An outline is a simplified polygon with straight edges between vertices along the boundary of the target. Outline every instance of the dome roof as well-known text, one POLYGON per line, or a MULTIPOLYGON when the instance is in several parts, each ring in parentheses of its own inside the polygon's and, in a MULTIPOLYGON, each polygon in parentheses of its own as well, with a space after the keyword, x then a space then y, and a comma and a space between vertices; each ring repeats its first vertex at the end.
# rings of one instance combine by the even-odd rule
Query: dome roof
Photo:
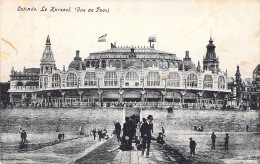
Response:
POLYGON ((83 62, 81 57, 79 57, 79 51, 76 51, 76 56, 73 61, 69 64, 69 68, 73 68, 77 70, 81 70, 79 69, 85 70, 86 68, 86 64, 84 61, 83 62))

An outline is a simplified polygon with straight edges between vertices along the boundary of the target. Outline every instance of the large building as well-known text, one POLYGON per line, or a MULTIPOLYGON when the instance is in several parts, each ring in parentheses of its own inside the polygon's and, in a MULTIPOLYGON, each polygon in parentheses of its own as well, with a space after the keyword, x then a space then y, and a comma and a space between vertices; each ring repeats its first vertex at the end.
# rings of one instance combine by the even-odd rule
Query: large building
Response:
POLYGON ((12 70, 10 96, 12 102, 24 101, 44 105, 53 106, 90 105, 98 105, 102 106, 114 102, 121 104, 128 102, 135 102, 141 104, 178 104, 182 103, 197 104, 215 104, 222 105, 226 104, 227 98, 227 94, 231 92, 227 85, 227 73, 220 70, 218 58, 215 51, 215 45, 210 37, 209 44, 206 46, 207 52, 203 62, 202 68, 199 61, 197 67, 192 61, 190 57, 189 51, 186 51, 185 57, 182 61, 174 54, 154 49, 153 46, 146 47, 142 46, 118 46, 111 44, 111 49, 104 51, 92 53, 84 60, 80 57, 80 51, 76 51, 76 55, 73 61, 69 65, 66 71, 64 65, 62 71, 56 68, 54 57, 51 47, 50 37, 48 36, 46 42, 46 46, 40 61, 40 68, 31 70, 29 74, 25 68, 24 72, 19 73, 12 70), (23 99, 30 98, 30 100, 23 99))

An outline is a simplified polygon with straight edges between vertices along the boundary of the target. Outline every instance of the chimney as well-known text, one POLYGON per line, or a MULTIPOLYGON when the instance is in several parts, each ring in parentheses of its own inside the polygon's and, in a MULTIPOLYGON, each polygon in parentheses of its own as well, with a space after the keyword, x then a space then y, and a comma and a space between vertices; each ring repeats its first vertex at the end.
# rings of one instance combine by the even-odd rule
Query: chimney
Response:
POLYGON ((185 58, 189 58, 189 51, 184 52, 186 53, 185 58))
POLYGON ((80 51, 78 49, 76 52, 76 56, 78 59, 80 51))

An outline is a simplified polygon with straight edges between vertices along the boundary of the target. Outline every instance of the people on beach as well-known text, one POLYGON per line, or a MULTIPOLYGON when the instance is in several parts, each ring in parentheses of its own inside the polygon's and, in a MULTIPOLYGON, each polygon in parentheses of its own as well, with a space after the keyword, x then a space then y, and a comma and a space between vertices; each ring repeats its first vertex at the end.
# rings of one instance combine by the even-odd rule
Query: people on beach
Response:
POLYGON ((248 133, 249 129, 249 125, 246 126, 246 130, 248 133))
POLYGON ((21 136, 22 142, 26 142, 29 141, 25 138, 27 138, 27 134, 25 130, 23 129, 21 133, 21 136))
POLYGON ((58 139, 60 142, 63 136, 60 132, 58 135, 58 139))
POLYGON ((226 137, 224 138, 225 142, 224 140, 224 145, 225 149, 228 149, 229 139, 228 133, 226 133, 226 137))
POLYGON ((117 121, 116 120, 115 127, 115 133, 117 137, 117 141, 120 142, 121 126, 121 124, 117 121))
MULTIPOLYGON (((143 119, 143 124, 142 124, 140 129, 142 141, 142 156, 144 155, 145 149, 147 149, 146 156, 147 157, 149 157, 150 146, 151 140, 151 133, 152 129, 150 128, 153 126, 149 126, 149 125, 146 119, 144 117, 143 119)), ((150 119, 152 118, 148 116, 149 120, 150 119)))
POLYGON ((94 137, 94 141, 96 137, 96 130, 95 127, 92 131, 94 137))
POLYGON ((160 132, 157 138, 156 142, 160 144, 164 144, 165 142, 163 138, 163 133, 160 132))
POLYGON ((165 136, 165 130, 162 126, 162 135, 165 136))
POLYGON ((215 148, 216 135, 215 135, 213 131, 211 136, 212 142, 212 144, 211 148, 214 149, 215 149, 215 148))
POLYGON ((102 130, 98 129, 98 133, 97 131, 99 137, 99 141, 101 141, 102 135, 102 130))
POLYGON ((132 148, 132 133, 134 133, 130 130, 132 130, 131 124, 133 123, 130 122, 130 118, 128 117, 125 118, 126 121, 123 126, 123 135, 122 140, 124 143, 124 149, 127 150, 131 150, 132 148))
POLYGON ((192 137, 188 138, 190 139, 190 145, 189 143, 190 151, 190 156, 193 156, 191 155, 195 156, 195 149, 197 144, 196 143, 193 139, 192 141, 192 137))

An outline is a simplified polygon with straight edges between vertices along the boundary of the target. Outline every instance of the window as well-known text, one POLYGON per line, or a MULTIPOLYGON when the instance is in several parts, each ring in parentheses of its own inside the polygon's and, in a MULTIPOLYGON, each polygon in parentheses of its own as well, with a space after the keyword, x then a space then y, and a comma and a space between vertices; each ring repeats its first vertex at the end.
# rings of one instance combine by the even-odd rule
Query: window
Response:
POLYGON ((95 72, 86 72, 86 74, 84 80, 84 85, 89 86, 96 86, 97 84, 97 80, 95 72))
POLYGON ((117 86, 118 84, 118 82, 116 72, 106 72, 105 76, 104 77, 104 85, 107 86, 117 86))
POLYGON ((61 79, 59 74, 53 74, 52 79, 52 86, 53 88, 58 87, 62 86, 60 85, 61 83, 61 79))
POLYGON ((76 73, 70 72, 67 77, 67 87, 76 87, 78 85, 78 81, 76 73))
POLYGON ((160 76, 158 72, 149 72, 147 78, 147 86, 159 86, 160 84, 160 76))
POLYGON ((178 87, 180 87, 180 77, 178 73, 174 72, 170 72, 168 76, 167 82, 167 86, 178 87))
POLYGON ((213 88, 213 80, 211 75, 205 75, 204 78, 204 88, 213 88))
POLYGON ((225 80, 223 76, 219 76, 218 81, 218 88, 221 89, 225 89, 225 80))
POLYGON ((198 85, 198 80, 196 75, 194 74, 189 74, 187 77, 187 83, 186 81, 187 87, 189 87, 196 88, 198 85))
POLYGON ((132 81, 139 80, 139 77, 137 73, 133 71, 129 72, 126 74, 125 80, 128 81, 132 81))

